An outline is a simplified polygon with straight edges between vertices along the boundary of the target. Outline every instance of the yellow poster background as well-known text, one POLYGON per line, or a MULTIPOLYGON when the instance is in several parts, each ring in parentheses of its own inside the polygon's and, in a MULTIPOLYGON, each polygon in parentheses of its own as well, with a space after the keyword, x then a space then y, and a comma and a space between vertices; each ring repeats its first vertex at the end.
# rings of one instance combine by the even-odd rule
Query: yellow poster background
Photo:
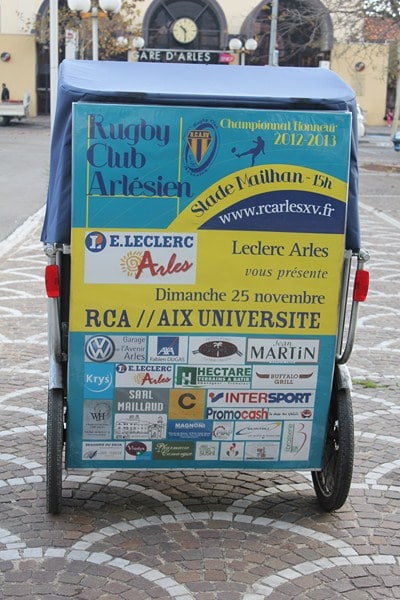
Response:
MULTIPOLYGON (((187 334, 241 333, 297 334, 336 335, 338 302, 343 252, 343 235, 284 233, 286 232, 198 231, 198 251, 196 265, 196 281, 194 285, 179 285, 179 273, 166 277, 165 283, 156 285, 135 283, 117 284, 84 284, 85 236, 87 230, 75 228, 72 233, 71 331, 94 332, 168 333, 178 330, 187 334)), ((112 268, 121 269, 118 258, 112 268)))

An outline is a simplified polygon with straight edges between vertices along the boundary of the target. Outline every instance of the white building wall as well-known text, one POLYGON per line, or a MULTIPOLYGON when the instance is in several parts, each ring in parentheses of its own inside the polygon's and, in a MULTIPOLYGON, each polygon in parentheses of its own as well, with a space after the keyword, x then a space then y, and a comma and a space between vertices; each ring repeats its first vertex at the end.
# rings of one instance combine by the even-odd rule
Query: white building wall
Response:
POLYGON ((43 0, 0 0, 0 34, 29 34, 31 29, 30 25, 34 22, 38 10, 43 0))
POLYGON ((260 0, 240 0, 235 2, 235 0, 219 0, 219 5, 226 15, 229 33, 235 35, 239 34, 244 20, 253 9, 260 4, 260 0), (232 9, 235 3, 234 10, 232 9))

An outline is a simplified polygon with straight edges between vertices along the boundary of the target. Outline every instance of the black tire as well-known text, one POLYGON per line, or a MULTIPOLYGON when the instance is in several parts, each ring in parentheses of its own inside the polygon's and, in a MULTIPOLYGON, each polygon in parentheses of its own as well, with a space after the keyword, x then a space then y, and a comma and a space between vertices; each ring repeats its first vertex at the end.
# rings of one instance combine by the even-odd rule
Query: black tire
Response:
POLYGON ((7 116, 0 116, 0 126, 7 126, 9 124, 10 120, 11 119, 7 116))
POLYGON ((325 511, 329 512, 339 509, 346 501, 350 488, 352 478, 354 454, 354 427, 351 397, 349 389, 337 389, 336 381, 334 381, 330 407, 328 417, 327 432, 324 450, 322 470, 312 472, 312 480, 319 504, 325 511))
POLYGON ((60 514, 62 503, 62 457, 64 438, 64 394, 62 389, 49 389, 48 396, 47 437, 47 461, 46 484, 46 492, 47 512, 53 514, 60 514))

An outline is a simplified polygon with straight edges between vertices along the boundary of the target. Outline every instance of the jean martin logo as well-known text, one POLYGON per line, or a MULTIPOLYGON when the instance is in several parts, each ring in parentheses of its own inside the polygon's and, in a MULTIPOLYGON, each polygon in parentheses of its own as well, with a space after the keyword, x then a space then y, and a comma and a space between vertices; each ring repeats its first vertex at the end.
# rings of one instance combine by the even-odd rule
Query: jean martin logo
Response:
POLYGON ((256 338, 248 340, 247 357, 247 362, 270 364, 282 363, 291 364, 314 364, 318 362, 319 358, 319 340, 309 339, 261 339, 256 338))

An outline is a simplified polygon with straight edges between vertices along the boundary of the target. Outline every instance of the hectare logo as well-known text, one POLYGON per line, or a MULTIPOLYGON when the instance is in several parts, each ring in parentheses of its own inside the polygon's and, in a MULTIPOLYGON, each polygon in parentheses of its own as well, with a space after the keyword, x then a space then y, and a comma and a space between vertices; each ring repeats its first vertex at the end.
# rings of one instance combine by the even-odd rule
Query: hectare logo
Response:
POLYGON ((195 128, 189 130, 186 135, 186 143, 184 156, 186 169, 194 175, 198 175, 205 171, 212 163, 216 155, 218 144, 218 140, 217 129, 215 125, 212 121, 204 120, 196 124, 195 128))
POLYGON ((85 241, 85 245, 87 249, 91 252, 96 253, 101 251, 105 248, 107 244, 107 240, 104 234, 100 232, 96 231, 95 232, 91 232, 86 235, 85 241))
POLYGON ((113 356, 115 351, 115 347, 114 343, 110 337, 102 335, 93 336, 86 340, 85 347, 85 352, 86 356, 90 361, 97 362, 105 362, 110 360, 113 356))

